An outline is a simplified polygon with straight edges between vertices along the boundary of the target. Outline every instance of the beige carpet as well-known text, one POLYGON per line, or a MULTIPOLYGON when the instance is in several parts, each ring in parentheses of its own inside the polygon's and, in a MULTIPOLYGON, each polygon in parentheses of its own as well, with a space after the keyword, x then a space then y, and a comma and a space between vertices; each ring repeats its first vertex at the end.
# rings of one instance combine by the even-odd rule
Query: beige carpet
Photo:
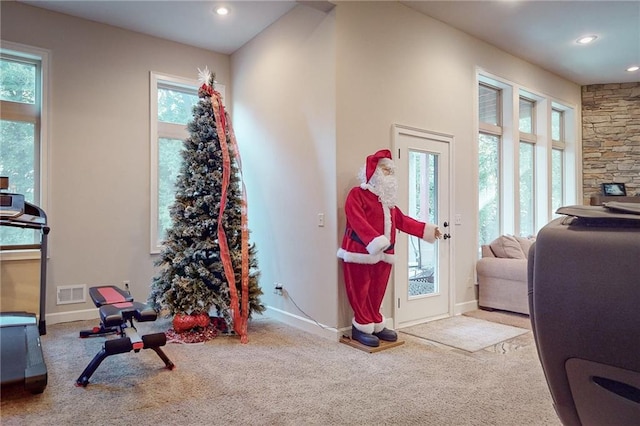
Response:
MULTIPOLYGON (((102 345, 103 338, 80 339, 77 332, 94 324, 86 321, 48 326, 48 334, 41 339, 49 372, 49 383, 43 394, 34 396, 18 390, 3 390, 1 397, 0 422, 1 426, 28 425, 190 425, 354 425, 559 426, 531 333, 526 333, 500 345, 471 353, 406 335, 403 345, 373 354, 366 353, 335 341, 320 338, 266 317, 258 317, 249 324, 249 343, 243 346, 236 337, 220 337, 200 345, 168 344, 164 350, 178 368, 169 372, 155 353, 147 350, 108 357, 93 376, 87 388, 74 387, 75 380, 102 345)), ((144 333, 166 330, 170 324, 166 319, 143 324, 139 328, 144 333)))
POLYGON ((457 316, 453 317, 417 325, 401 329, 399 331, 406 334, 425 339, 470 352, 475 352, 513 338, 528 332, 529 330, 466 316, 457 316))

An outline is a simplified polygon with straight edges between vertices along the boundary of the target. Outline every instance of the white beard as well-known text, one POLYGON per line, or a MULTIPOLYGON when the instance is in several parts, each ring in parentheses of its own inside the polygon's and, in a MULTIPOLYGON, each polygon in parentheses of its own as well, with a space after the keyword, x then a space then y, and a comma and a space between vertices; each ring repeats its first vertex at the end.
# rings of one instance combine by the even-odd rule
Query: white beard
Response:
POLYGON ((372 192, 378 196, 381 203, 385 206, 390 208, 395 206, 397 202, 397 180, 394 175, 384 175, 381 170, 377 169, 371 178, 369 183, 372 188, 372 192))

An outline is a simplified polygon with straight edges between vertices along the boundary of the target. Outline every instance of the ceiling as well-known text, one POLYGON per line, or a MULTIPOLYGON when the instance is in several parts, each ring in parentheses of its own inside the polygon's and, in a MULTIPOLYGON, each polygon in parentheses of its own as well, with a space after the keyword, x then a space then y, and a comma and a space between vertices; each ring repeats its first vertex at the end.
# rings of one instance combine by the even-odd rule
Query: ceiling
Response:
POLYGON ((633 65, 640 66, 640 0, 630 1, 529 1, 502 0, 498 1, 402 1, 405 5, 448 24, 517 56, 581 85, 607 83, 640 82, 640 71, 626 72, 627 68, 633 65), (586 35, 597 35, 599 39, 588 45, 578 45, 575 40, 586 35))
MULTIPOLYGON (((586 1, 501 0, 497 1, 399 1, 404 5, 448 24, 517 56, 581 85, 640 81, 640 71, 627 72, 625 68, 640 64, 640 0, 626 1, 586 1), (598 40, 586 46, 576 44, 577 38, 589 34, 598 35, 598 40)), ((232 53, 298 4, 303 3, 327 12, 332 6, 330 1, 240 1, 236 0, 190 1, 34 1, 20 0, 23 3, 227 54, 232 53), (228 16, 218 16, 213 10, 223 3, 229 10, 228 16)))

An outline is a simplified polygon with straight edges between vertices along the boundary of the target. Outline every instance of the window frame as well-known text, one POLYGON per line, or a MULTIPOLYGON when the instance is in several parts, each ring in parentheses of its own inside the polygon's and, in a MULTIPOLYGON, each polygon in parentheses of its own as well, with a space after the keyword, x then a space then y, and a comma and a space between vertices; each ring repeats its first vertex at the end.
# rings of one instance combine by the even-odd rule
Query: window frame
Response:
MULTIPOLYGON (((19 103, 8 101, 0 101, 0 118, 8 120, 28 122, 35 124, 34 143, 34 172, 38 174, 34 179, 34 203, 47 212, 48 222, 51 222, 52 216, 49 210, 50 200, 49 169, 51 145, 50 134, 50 71, 51 51, 49 50, 22 44, 0 40, 0 50, 3 55, 36 64, 37 69, 36 84, 36 104, 30 104, 19 103)), ((17 260, 40 259, 40 248, 25 248, 22 244, 15 247, 5 246, 0 251, 0 260, 17 260)), ((51 250, 51 245, 49 245, 49 253, 51 250)))
MULTIPOLYGON (((502 88, 489 83, 485 81, 480 81, 477 87, 483 86, 497 92, 496 111, 496 118, 497 124, 494 124, 480 121, 479 114, 477 114, 478 120, 478 140, 476 146, 479 146, 481 133, 482 134, 497 138, 498 168, 498 184, 497 188, 498 196, 498 232, 501 233, 503 228, 503 209, 504 199, 502 195, 504 190, 502 177, 504 172, 503 163, 503 129, 502 125, 503 121, 503 99, 502 88)), ((476 235, 479 239, 479 221, 476 235)), ((479 203, 479 193, 476 199, 479 203)), ((478 213, 481 211, 478 207, 478 213)), ((479 108, 478 101, 476 104, 479 108)), ((479 170, 478 166, 475 170, 479 170)))
MULTIPOLYGON (((154 71, 150 71, 150 141, 150 249, 150 254, 159 254, 162 250, 163 245, 158 234, 159 198, 158 176, 159 172, 159 139, 164 138, 184 141, 189 135, 186 125, 158 121, 158 88, 186 91, 190 93, 197 94, 202 83, 197 80, 167 74, 154 71)), ((214 82, 214 87, 221 95, 223 102, 225 95, 225 86, 214 82)))
MULTIPOLYGON (((560 139, 554 139, 552 130, 551 133, 552 147, 551 151, 553 156, 553 151, 558 151, 561 155, 561 165, 562 183, 561 187, 562 191, 560 203, 560 207, 566 203, 566 187, 565 183, 566 177, 565 171, 566 167, 566 151, 567 147, 566 136, 566 118, 567 114, 565 109, 561 106, 557 104, 552 104, 551 115, 551 126, 553 122, 553 113, 558 112, 560 116, 560 127, 559 131, 560 135, 560 139)), ((552 195, 553 197, 553 171, 551 168, 550 179, 551 188, 550 193, 551 197, 550 204, 551 209, 554 210, 552 195)), ((555 217, 559 216, 552 211, 551 214, 555 217)), ((551 167, 553 167, 553 157, 551 161, 551 167)))
MULTIPOLYGON (((515 183, 516 193, 521 194, 521 179, 520 175, 521 171, 520 157, 522 144, 530 145, 533 150, 532 163, 533 185, 532 189, 533 195, 532 211, 533 219, 533 228, 535 229, 537 225, 537 192, 535 183, 537 172, 536 146, 538 138, 537 133, 538 125, 538 111, 538 103, 534 97, 525 92, 520 91, 519 95, 518 110, 518 117, 520 117, 520 105, 524 102, 530 104, 531 110, 531 132, 526 132, 521 130, 518 124, 518 169, 517 173, 518 179, 515 183)), ((516 208, 514 234, 522 237, 522 207, 520 195, 514 198, 516 208)))
MULTIPOLYGON (((500 179, 502 187, 500 202, 502 206, 501 213, 500 234, 510 234, 519 235, 519 217, 520 213, 519 198, 519 152, 518 148, 520 143, 531 143, 534 147, 534 174, 535 190, 534 195, 535 205, 534 209, 535 233, 554 217, 551 206, 552 202, 552 159, 553 149, 563 149, 563 192, 564 202, 577 202, 579 194, 578 180, 580 167, 578 153, 580 146, 577 135, 580 124, 578 120, 578 106, 560 100, 551 96, 540 93, 487 72, 478 67, 477 72, 476 87, 487 85, 501 90, 502 104, 502 131, 501 174, 500 179), (533 111, 532 124, 533 134, 520 131, 518 121, 520 114, 520 97, 535 102, 533 111), (563 111, 564 141, 552 141, 552 110, 563 111)), ((477 127, 476 137, 487 130, 487 125, 480 122, 480 108, 478 98, 474 104, 477 127)), ((479 238, 479 221, 475 238, 479 238)), ((480 190, 478 181, 476 190, 480 190)))
POLYGON ((184 140, 189 135, 185 125, 158 121, 158 89, 164 88, 193 89, 196 93, 200 83, 196 80, 150 71, 150 77, 150 188, 150 254, 157 254, 161 252, 162 246, 158 232, 158 221, 159 197, 158 178, 159 160, 158 156, 159 152, 159 138, 165 138, 184 140))
MULTIPOLYGON (((536 118, 537 114, 536 111, 537 107, 537 103, 535 99, 531 99, 524 95, 520 94, 519 97, 519 101, 523 101, 531 104, 531 109, 532 113, 531 116, 531 120, 532 132, 527 132, 520 130, 519 125, 518 127, 519 137, 520 141, 530 143, 535 145, 537 141, 537 133, 536 118)), ((519 105, 518 107, 518 113, 520 112, 519 105)))

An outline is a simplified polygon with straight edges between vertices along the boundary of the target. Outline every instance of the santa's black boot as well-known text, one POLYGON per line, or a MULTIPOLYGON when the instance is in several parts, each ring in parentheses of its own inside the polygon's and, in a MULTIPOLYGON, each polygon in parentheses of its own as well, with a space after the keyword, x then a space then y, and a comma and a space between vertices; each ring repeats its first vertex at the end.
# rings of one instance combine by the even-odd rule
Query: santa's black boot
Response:
POLYGON ((355 340, 364 345, 372 347, 378 347, 380 343, 379 338, 372 334, 366 333, 360 331, 354 326, 352 326, 352 330, 351 335, 352 339, 355 340))
POLYGON ((380 340, 391 342, 396 342, 398 337, 396 332, 392 330, 385 328, 379 332, 374 332, 373 335, 377 337, 380 340))

